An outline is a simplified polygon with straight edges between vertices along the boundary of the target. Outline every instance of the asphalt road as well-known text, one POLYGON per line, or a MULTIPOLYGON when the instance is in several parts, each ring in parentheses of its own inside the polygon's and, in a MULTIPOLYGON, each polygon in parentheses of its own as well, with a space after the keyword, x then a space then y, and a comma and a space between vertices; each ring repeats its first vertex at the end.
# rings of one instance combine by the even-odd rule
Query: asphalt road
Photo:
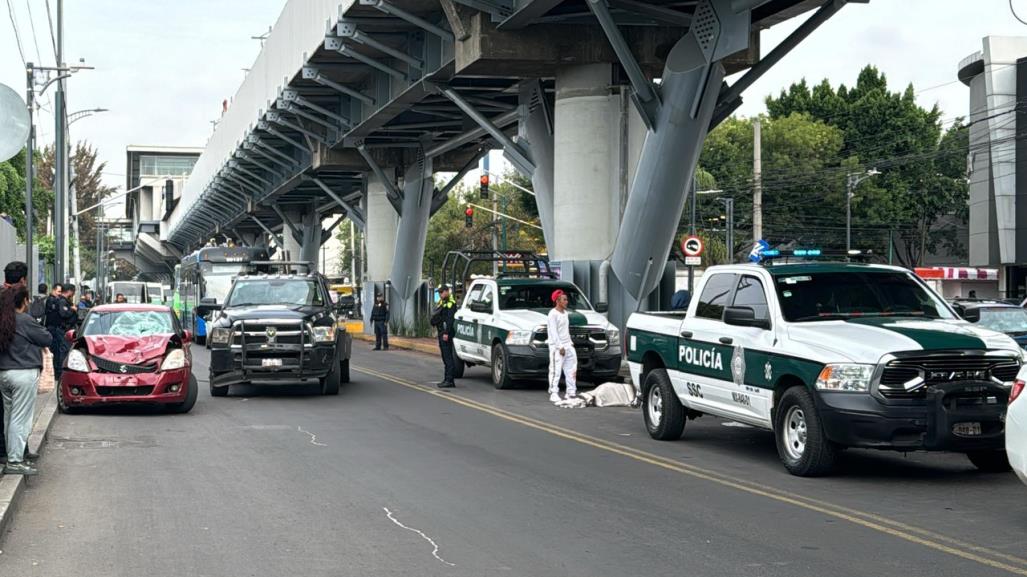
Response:
MULTIPOLYGON (((1027 489, 1011 474, 981 475, 961 455, 902 455, 850 450, 840 475, 825 479, 795 479, 780 467, 770 434, 705 417, 689 423, 682 441, 663 443, 648 438, 638 411, 627 409, 560 409, 548 404, 542 388, 495 392, 484 369, 470 369, 456 390, 443 392, 425 386, 441 374, 441 362, 425 355, 397 351, 373 353, 356 342, 353 378, 338 397, 321 397, 301 388, 233 389, 233 397, 212 399, 204 389, 192 414, 176 416, 141 410, 57 417, 40 475, 31 482, 13 526, 2 542, 0 576, 374 576, 387 575, 660 576, 954 576, 1027 575, 1024 529, 1027 525, 1027 489)), ((205 388, 206 351, 195 348, 196 372, 205 388)))

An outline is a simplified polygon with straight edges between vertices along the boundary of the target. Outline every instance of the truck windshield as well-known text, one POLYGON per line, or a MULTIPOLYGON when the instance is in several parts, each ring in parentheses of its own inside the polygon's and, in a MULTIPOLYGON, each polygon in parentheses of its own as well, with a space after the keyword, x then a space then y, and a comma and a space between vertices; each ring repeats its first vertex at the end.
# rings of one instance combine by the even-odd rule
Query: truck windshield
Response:
POLYGON ((954 320, 954 316, 943 302, 909 274, 895 271, 845 271, 835 272, 788 274, 776 275, 775 282, 783 316, 788 322, 802 322, 878 316, 899 316, 954 320))
POLYGON ((1018 336, 1027 334, 1027 310, 1020 308, 1008 307, 999 308, 982 308, 980 311, 980 319, 978 324, 985 328, 1018 336))
POLYGON ((303 279, 250 279, 237 281, 227 299, 225 308, 266 305, 307 306, 323 306, 324 302, 317 285, 313 280, 303 279))
POLYGON ((554 290, 560 289, 568 296, 569 302, 568 307, 577 310, 591 310, 591 306, 581 293, 574 287, 537 285, 527 285, 523 286, 499 286, 499 309, 504 310, 531 309, 549 309, 554 306, 551 296, 554 290))

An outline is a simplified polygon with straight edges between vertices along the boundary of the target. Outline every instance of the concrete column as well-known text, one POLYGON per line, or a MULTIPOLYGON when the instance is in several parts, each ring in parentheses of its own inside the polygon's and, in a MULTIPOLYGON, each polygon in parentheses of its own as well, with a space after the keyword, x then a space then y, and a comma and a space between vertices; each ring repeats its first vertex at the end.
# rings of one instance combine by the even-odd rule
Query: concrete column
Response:
MULTIPOLYGON (((301 239, 297 239, 293 236, 291 227, 287 224, 282 227, 281 236, 284 242, 282 260, 293 261, 301 260, 302 246, 301 239)), ((301 215, 294 211, 286 211, 285 214, 289 221, 294 226, 299 226, 301 215)))
POLYGON ((422 272, 424 252, 432 197, 434 190, 432 159, 422 157, 405 170, 402 207, 402 215, 399 221, 392 270, 390 276, 392 287, 391 311, 394 319, 398 321, 405 327, 413 328, 416 320, 416 298, 417 290, 422 282, 422 272))
POLYGON ((565 67, 557 70, 554 124, 554 230, 549 249, 554 261, 604 260, 611 255, 619 228, 622 181, 622 111, 620 94, 611 94, 612 64, 589 64, 565 67))
POLYGON ((319 256, 319 250, 321 246, 321 234, 322 230, 321 223, 316 210, 316 206, 312 205, 303 212, 297 215, 298 218, 293 221, 297 226, 301 227, 302 238, 299 256, 299 260, 312 263, 315 271, 319 269, 318 265, 320 261, 319 256))
MULTIPOLYGON (((383 282, 389 279, 395 251, 399 217, 387 197, 385 186, 373 174, 368 177, 366 217, 367 221, 366 240, 367 264, 367 280, 374 282, 383 282)), ((388 178, 394 178, 395 169, 387 167, 384 171, 388 178)))

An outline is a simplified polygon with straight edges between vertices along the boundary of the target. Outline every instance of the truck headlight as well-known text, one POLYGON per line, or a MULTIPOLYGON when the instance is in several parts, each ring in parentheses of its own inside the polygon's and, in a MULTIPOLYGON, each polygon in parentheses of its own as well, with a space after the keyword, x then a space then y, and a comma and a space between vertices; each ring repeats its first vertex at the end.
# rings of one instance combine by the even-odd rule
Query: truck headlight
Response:
POLYGON ((230 343, 232 330, 227 328, 214 328, 210 335, 210 341, 212 345, 225 345, 230 343))
POLYGON ((312 331, 315 342, 331 342, 335 340, 336 328, 334 324, 333 325, 323 326, 313 326, 312 331))
POLYGON ((871 381, 875 366, 864 364, 827 364, 820 373, 816 382, 817 390, 847 392, 865 392, 869 390, 871 381))
POLYGON ((618 329, 610 327, 606 332, 609 346, 614 347, 620 347, 620 333, 618 329))
POLYGON ((533 332, 528 330, 513 330, 508 333, 505 341, 507 345, 529 345, 531 342, 533 332))
POLYGON ((181 369, 185 367, 185 355, 183 349, 175 349, 169 352, 162 363, 160 370, 163 371, 181 369))
POLYGON ((69 352, 65 369, 77 372, 89 372, 90 370, 85 354, 80 349, 74 349, 69 352))

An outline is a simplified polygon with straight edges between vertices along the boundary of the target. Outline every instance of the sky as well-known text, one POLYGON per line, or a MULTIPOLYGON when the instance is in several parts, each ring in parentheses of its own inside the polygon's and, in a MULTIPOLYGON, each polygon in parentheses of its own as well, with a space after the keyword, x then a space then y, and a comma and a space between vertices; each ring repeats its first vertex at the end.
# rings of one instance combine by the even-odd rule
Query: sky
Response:
MULTIPOLYGON (((260 41, 250 38, 266 32, 276 19, 286 0, 73 0, 65 3, 66 63, 77 63, 80 58, 96 69, 78 72, 68 83, 68 111, 107 107, 110 111, 77 121, 71 128, 71 140, 87 140, 96 147, 107 166, 104 177, 107 184, 124 188, 125 148, 131 144, 203 147, 212 130, 211 122, 220 116, 221 102, 234 94, 260 49, 260 41)), ((968 114, 968 89, 955 79, 959 60, 981 49, 984 35, 1027 35, 1027 26, 1014 19, 1008 0, 871 0, 868 4, 850 3, 748 90, 738 114, 752 115, 764 112, 763 98, 804 77, 812 84, 826 77, 833 83, 853 84, 860 69, 870 62, 883 71, 895 91, 912 83, 922 106, 940 106, 943 120, 968 114)), ((23 65, 10 17, 13 12, 26 60, 53 66, 54 59, 45 0, 5 0, 0 5, 0 81, 24 95, 25 81, 23 65)), ((42 142, 53 142, 52 86, 37 122, 37 134, 42 142)), ((763 32, 762 51, 766 53, 799 24, 798 19, 763 32)), ((1013 7, 1027 20, 1027 0, 1012 0, 1013 7)), ((57 0, 48 0, 54 19, 57 0)))

